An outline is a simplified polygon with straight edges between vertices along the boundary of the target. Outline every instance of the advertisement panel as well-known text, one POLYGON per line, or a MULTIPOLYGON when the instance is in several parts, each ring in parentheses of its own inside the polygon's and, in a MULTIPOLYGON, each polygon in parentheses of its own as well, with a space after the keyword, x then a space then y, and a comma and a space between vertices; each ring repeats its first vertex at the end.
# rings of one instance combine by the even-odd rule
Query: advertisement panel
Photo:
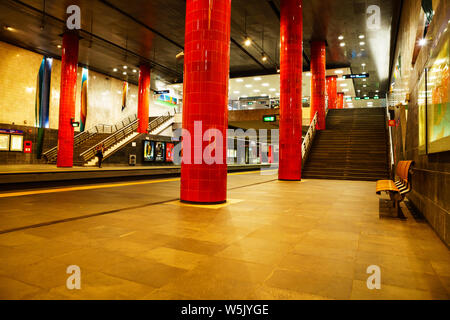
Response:
POLYGON ((153 141, 144 141, 144 161, 147 162, 154 161, 155 159, 155 142, 153 141))
POLYGON ((159 142, 155 142, 155 161, 158 162, 164 162, 165 160, 166 149, 165 146, 165 142, 163 142, 157 141, 159 142))
POLYGON ((173 162, 173 154, 174 144, 172 143, 166 143, 166 162, 173 162))

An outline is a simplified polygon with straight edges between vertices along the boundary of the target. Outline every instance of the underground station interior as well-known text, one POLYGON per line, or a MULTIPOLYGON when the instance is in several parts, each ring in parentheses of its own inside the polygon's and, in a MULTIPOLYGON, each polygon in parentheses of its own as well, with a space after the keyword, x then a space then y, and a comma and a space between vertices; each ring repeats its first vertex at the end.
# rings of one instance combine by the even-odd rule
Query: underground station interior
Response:
POLYGON ((0 0, 0 300, 449 300, 450 296, 450 56, 450 2, 446 0, 108 0, 77 1, 35 0, 0 0))

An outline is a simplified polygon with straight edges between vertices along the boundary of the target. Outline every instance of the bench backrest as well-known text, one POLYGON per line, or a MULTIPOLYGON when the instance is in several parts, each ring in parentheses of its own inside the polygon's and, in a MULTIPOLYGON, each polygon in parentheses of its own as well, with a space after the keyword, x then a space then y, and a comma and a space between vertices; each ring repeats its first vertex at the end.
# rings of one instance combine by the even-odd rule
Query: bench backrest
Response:
POLYGON ((410 166, 412 165, 413 161, 399 161, 396 168, 396 174, 400 179, 404 181, 404 183, 408 183, 408 178, 410 166))

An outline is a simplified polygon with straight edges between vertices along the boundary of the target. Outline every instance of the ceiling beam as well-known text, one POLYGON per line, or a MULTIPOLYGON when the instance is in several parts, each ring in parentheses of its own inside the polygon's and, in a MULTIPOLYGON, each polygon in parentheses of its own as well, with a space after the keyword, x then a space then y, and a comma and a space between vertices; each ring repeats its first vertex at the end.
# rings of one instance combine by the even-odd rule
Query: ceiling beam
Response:
POLYGON ((184 50, 184 46, 171 39, 167 36, 163 34, 152 28, 146 24, 135 18, 131 15, 117 7, 105 0, 100 0, 100 2, 112 9, 116 11, 130 19, 136 23, 143 27, 162 38, 176 46, 181 49, 184 50))

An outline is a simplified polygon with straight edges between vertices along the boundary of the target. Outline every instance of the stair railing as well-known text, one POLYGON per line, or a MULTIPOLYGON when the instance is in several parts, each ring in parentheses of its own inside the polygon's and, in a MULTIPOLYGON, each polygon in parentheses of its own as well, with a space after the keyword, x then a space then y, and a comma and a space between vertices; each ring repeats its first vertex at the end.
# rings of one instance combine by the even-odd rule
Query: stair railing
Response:
POLYGON ((390 160, 389 167, 389 174, 392 179, 396 178, 393 176, 395 164, 394 154, 393 147, 393 137, 392 128, 388 123, 390 119, 389 107, 387 106, 386 105, 385 121, 387 128, 389 137, 388 142, 389 146, 389 162, 390 160))
MULTIPOLYGON (((113 126, 109 125, 102 124, 98 124, 91 128, 82 132, 81 132, 74 136, 74 147, 82 143, 98 133, 108 133, 112 133, 117 132, 118 128, 122 128, 131 123, 137 119, 137 114, 133 114, 135 115, 129 116, 113 126), (111 129, 107 132, 106 132, 105 127, 110 127, 111 129)), ((57 146, 56 146, 41 154, 47 162, 52 160, 57 157, 57 146)))
POLYGON ((313 140, 316 134, 316 127, 318 119, 318 113, 316 112, 314 116, 313 120, 312 120, 302 144, 302 165, 306 160, 310 150, 311 149, 313 140))
POLYGON ((105 151, 111 147, 118 142, 119 142, 134 132, 135 132, 138 127, 138 119, 136 119, 123 127, 119 129, 112 134, 108 137, 87 150, 80 154, 80 158, 85 162, 93 158, 96 153, 97 147, 103 145, 105 151))
POLYGON ((150 122, 148 128, 148 132, 150 133, 164 123, 173 117, 173 116, 169 111, 168 113, 161 116, 157 118, 150 122))

